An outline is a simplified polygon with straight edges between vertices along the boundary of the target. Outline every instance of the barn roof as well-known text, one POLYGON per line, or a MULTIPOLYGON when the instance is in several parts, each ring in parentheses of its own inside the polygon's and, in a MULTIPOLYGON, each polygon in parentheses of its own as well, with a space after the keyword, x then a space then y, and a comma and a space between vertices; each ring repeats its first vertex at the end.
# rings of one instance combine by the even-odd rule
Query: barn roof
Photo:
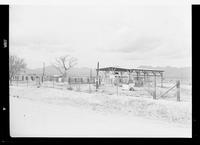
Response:
POLYGON ((135 71, 150 72, 165 72, 163 70, 149 69, 135 68, 129 69, 131 68, 126 68, 112 67, 106 67, 104 68, 99 68, 99 71, 114 71, 127 72, 127 71, 131 72, 135 71))

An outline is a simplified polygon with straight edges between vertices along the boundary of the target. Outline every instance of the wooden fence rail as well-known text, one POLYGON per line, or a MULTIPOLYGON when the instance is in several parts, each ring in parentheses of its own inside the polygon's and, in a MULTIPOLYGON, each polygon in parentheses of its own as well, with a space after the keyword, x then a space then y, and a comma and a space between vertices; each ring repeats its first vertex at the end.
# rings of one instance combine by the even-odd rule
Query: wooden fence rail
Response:
POLYGON ((177 83, 176 84, 170 88, 161 95, 160 94, 159 98, 162 97, 168 93, 173 89, 176 88, 176 94, 178 103, 180 100, 180 80, 179 80, 175 82, 177 83))

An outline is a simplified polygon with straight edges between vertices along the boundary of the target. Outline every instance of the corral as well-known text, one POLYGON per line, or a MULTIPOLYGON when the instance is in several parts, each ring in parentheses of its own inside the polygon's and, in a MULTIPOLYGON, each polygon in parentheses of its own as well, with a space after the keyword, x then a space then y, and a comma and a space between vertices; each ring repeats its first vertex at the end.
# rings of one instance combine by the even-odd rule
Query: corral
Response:
POLYGON ((104 68, 99 68, 96 76, 90 73, 85 76, 69 76, 63 80, 61 75, 57 75, 49 76, 45 75, 42 82, 42 75, 37 73, 38 78, 34 80, 29 79, 27 80, 13 80, 11 84, 19 86, 24 85, 28 87, 31 86, 44 87, 48 87, 64 89, 87 92, 89 93, 98 92, 109 94, 123 95, 143 98, 144 97, 152 98, 157 100, 159 99, 179 101, 187 101, 191 100, 191 91, 190 86, 186 85, 181 82, 181 86, 179 81, 175 80, 170 80, 163 76, 164 70, 136 69, 129 69, 114 67, 108 67, 104 68))

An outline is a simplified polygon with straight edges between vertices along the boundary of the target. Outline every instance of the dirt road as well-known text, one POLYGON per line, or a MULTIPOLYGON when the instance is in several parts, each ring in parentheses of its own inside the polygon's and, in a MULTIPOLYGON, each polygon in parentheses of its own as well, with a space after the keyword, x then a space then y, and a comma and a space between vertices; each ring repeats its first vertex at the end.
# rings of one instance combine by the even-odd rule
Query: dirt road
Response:
POLYGON ((10 97, 10 119, 11 137, 18 137, 22 136, 31 137, 45 136, 56 137, 70 137, 74 136, 79 137, 84 137, 88 136, 93 137, 116 137, 120 136, 129 137, 191 137, 191 128, 178 127, 168 123, 159 121, 149 120, 142 118, 130 116, 123 116, 115 114, 105 114, 73 107, 71 106, 63 106, 30 100, 19 98, 10 97))

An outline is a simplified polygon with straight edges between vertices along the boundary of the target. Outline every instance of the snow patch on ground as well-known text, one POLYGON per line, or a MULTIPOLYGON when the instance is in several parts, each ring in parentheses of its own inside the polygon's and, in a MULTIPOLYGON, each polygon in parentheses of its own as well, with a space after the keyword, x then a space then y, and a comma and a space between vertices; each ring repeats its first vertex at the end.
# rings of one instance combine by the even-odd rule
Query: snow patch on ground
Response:
POLYGON ((149 136, 159 136, 191 137, 191 105, 187 102, 174 102, 159 100, 155 100, 144 98, 135 98, 127 96, 107 95, 98 92, 90 94, 89 93, 79 92, 49 88, 23 87, 10 86, 10 110, 11 120, 10 118, 11 132, 11 136, 149 136), (150 120, 143 117, 152 118, 150 120), (137 116, 143 116, 141 117, 135 117, 137 116), (160 120, 166 120, 165 122, 160 120))

